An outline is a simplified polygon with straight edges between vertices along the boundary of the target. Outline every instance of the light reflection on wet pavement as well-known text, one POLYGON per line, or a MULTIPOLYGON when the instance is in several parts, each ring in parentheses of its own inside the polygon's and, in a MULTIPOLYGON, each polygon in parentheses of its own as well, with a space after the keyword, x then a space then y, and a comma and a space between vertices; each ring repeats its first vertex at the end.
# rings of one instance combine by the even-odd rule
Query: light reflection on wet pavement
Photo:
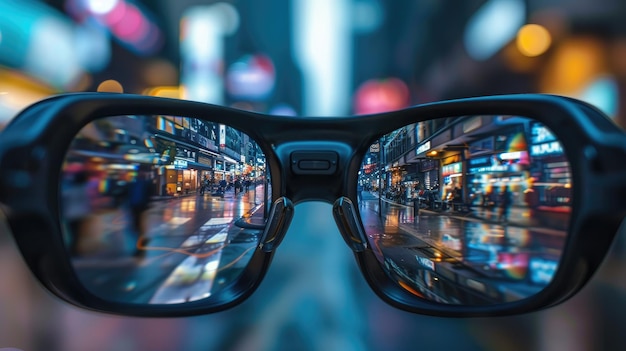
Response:
MULTIPOLYGON (((124 208, 103 211, 92 220, 90 233, 99 233, 87 246, 83 245, 83 254, 72 261, 81 280, 96 295, 117 301, 139 303, 179 303, 206 298, 233 280, 247 264, 257 243, 259 231, 253 231, 232 225, 233 221, 247 214, 253 213, 255 217, 262 217, 263 207, 252 202, 252 198, 246 195, 235 197, 192 196, 154 201, 145 216, 147 244, 141 243, 130 229, 131 217, 124 208), (143 255, 132 256, 138 248, 143 255)), ((257 204, 263 202, 257 197, 257 204)))
MULTIPOLYGON (((225 312, 197 318, 190 326, 210 325, 211 333, 185 341, 191 349, 200 345, 212 345, 214 350, 280 349, 280 345, 307 345, 315 349, 338 349, 361 350, 406 347, 400 339, 393 339, 393 335, 407 328, 425 327, 419 321, 427 319, 433 328, 458 335, 459 340, 464 340, 465 350, 479 350, 473 339, 465 334, 458 324, 419 316, 406 316, 406 326, 397 324, 386 326, 380 322, 389 311, 371 292, 362 279, 353 258, 333 223, 329 206, 324 207, 299 205, 292 225, 276 255, 269 272, 257 292, 243 304, 225 312), (366 337, 372 328, 377 330, 376 337, 366 337), (327 216, 329 220, 323 220, 318 216, 327 216)), ((154 241, 148 245, 154 247, 161 241, 160 246, 184 248, 211 238, 218 241, 221 226, 215 219, 235 217, 247 209, 248 204, 237 204, 230 199, 209 201, 190 197, 160 203, 152 215, 154 241), (203 234, 199 229, 214 217, 215 227, 203 234)), ((119 276, 112 295, 135 301, 176 301, 180 296, 180 290, 171 289, 166 293, 157 282, 172 279, 177 267, 185 267, 184 261, 195 256, 169 251, 149 250, 144 263, 139 264, 128 256, 133 249, 132 237, 117 234, 117 260, 109 260, 108 266, 120 265, 119 269, 92 271, 90 276, 119 276), (120 238, 126 238, 125 244, 119 246, 120 238), (129 282, 135 285, 121 289, 129 282)), ((445 237, 460 238, 465 241, 482 230, 479 223, 448 216, 435 215, 422 211, 416 223, 409 207, 392 208, 389 224, 395 224, 397 228, 419 230, 419 234, 393 235, 391 230, 383 236, 387 251, 416 244, 448 253, 453 257, 459 257, 456 241, 445 237)), ((534 232, 526 228, 509 226, 510 236, 528 239, 534 232)), ((240 244, 228 246, 239 250, 235 257, 249 247, 243 239, 240 244)), ((88 272, 89 260, 79 258, 75 262, 88 272)), ((374 209, 378 202, 373 200, 362 207, 360 211, 374 209)), ((117 221, 106 221, 111 226, 120 225, 126 219, 118 217, 117 221)), ((492 226, 490 235, 500 236, 498 227, 492 226)), ((220 277, 211 277, 212 284, 220 284, 220 277)), ((203 275, 199 270, 189 274, 196 278, 203 275)), ((202 266, 211 268, 210 261, 204 261, 202 266)), ((365 215, 365 221, 379 218, 365 215)), ((415 254, 411 253, 410 261, 415 263, 415 254)), ((188 288, 183 295, 194 295, 188 288)), ((441 339, 437 345, 446 343, 441 339)))
POLYGON ((416 295, 444 303, 463 304, 493 304, 522 299, 539 292, 553 276, 565 241, 565 232, 554 228, 533 227, 516 224, 499 223, 477 216, 460 215, 455 213, 441 213, 420 209, 416 217, 413 207, 381 201, 372 193, 364 193, 364 200, 360 205, 360 210, 368 237, 379 259, 393 278, 416 295), (384 215, 378 216, 381 203, 384 215))

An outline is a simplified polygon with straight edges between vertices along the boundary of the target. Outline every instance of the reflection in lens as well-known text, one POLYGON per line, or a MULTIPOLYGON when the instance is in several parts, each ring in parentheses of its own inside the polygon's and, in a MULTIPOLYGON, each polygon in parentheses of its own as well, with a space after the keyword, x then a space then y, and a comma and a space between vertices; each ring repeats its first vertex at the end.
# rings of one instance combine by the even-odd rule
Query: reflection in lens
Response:
POLYGON ((370 242, 387 274, 407 291, 428 300, 446 304, 489 305, 524 299, 541 291, 553 279, 565 244, 572 203, 570 166, 559 141, 546 126, 530 118, 510 116, 472 116, 427 121, 406 126, 384 136, 372 145, 364 158, 359 176, 358 195, 361 216, 370 242))
POLYGON ((165 116, 115 116, 94 121, 85 126, 71 143, 62 168, 61 203, 64 237, 77 277, 95 295, 108 300, 131 303, 172 304, 207 298, 216 294, 237 279, 248 263, 258 242, 262 230, 246 224, 263 224, 266 200, 271 197, 264 155, 256 142, 240 131, 231 127, 192 118, 165 116))

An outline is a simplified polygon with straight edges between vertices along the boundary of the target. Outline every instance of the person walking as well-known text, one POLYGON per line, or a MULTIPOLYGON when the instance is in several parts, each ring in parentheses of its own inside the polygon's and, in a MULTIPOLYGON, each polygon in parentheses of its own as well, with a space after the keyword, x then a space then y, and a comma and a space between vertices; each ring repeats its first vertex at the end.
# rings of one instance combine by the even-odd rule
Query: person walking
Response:
POLYGON ((241 180, 238 178, 236 178, 234 182, 234 195, 237 196, 238 192, 242 191, 241 190, 241 180))
POLYGON ((219 182, 218 192, 215 194, 223 198, 227 187, 227 183, 225 179, 221 179, 219 182))
POLYGON ((129 196, 129 206, 131 218, 131 227, 137 239, 136 245, 136 249, 134 253, 134 257, 144 257, 146 252, 145 247, 149 240, 146 236, 146 227, 147 227, 145 215, 148 210, 153 191, 153 185, 149 178, 149 174, 146 172, 139 172, 134 182, 130 183, 129 196))
POLYGON ((72 255, 79 256, 81 253, 80 241, 84 233, 89 228, 85 228, 88 222, 89 217, 92 212, 91 200, 89 195, 88 182, 88 175, 86 171, 80 171, 73 176, 67 187, 63 189, 64 210, 63 215, 67 222, 69 242, 69 250, 72 255))
POLYGON ((509 189, 505 184, 502 188, 500 195, 499 212, 499 216, 498 220, 501 222, 507 222, 510 208, 512 204, 512 194, 509 189))

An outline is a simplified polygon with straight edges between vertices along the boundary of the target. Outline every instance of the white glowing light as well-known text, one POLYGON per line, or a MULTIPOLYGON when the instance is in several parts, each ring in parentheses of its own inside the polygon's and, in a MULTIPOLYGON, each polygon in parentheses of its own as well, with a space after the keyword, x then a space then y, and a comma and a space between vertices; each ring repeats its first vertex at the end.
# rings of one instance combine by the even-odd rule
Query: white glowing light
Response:
POLYGON ((490 0, 478 10, 470 20, 466 28, 464 39, 465 47, 469 55, 476 60, 486 60, 492 56, 501 49, 509 42, 516 37, 518 31, 525 24, 525 5, 523 1, 519 0, 490 0))
POLYGON ((344 20, 351 15, 350 1, 344 0, 318 0, 314 1, 300 0, 295 0, 292 7, 293 13, 294 33, 293 37, 294 57, 303 72, 305 84, 304 115, 328 116, 348 113, 350 109, 350 98, 351 82, 350 73, 352 29, 352 22, 344 20))
POLYGON ((110 12, 116 7, 120 0, 86 0, 86 5, 89 10, 93 13, 99 15, 104 15, 110 12))

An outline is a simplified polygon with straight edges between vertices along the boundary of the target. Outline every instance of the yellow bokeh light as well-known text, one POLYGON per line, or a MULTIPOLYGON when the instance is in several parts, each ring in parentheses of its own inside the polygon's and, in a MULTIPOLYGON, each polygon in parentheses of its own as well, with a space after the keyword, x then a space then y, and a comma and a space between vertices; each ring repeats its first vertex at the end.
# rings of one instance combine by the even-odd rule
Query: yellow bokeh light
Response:
POLYGON ((549 60, 544 67, 544 71, 540 80, 540 87, 541 92, 566 95, 575 96, 583 89, 594 79, 600 75, 604 74, 607 70, 605 57, 606 53, 603 43, 595 38, 589 37, 578 37, 568 39, 559 44, 555 49, 549 60))
POLYGON ((518 32, 516 43, 519 50, 523 55, 531 57, 539 56, 547 51, 551 44, 552 40, 551 36, 547 29, 542 26, 535 24, 529 24, 522 27, 518 32))
POLYGON ((173 98, 177 99, 181 98, 181 92, 180 87, 176 86, 158 86, 150 88, 144 90, 143 94, 146 95, 161 97, 173 98))
POLYGON ((97 88, 97 92, 104 92, 119 93, 123 93, 123 88, 122 86, 118 81, 114 80, 105 80, 99 84, 97 88))

